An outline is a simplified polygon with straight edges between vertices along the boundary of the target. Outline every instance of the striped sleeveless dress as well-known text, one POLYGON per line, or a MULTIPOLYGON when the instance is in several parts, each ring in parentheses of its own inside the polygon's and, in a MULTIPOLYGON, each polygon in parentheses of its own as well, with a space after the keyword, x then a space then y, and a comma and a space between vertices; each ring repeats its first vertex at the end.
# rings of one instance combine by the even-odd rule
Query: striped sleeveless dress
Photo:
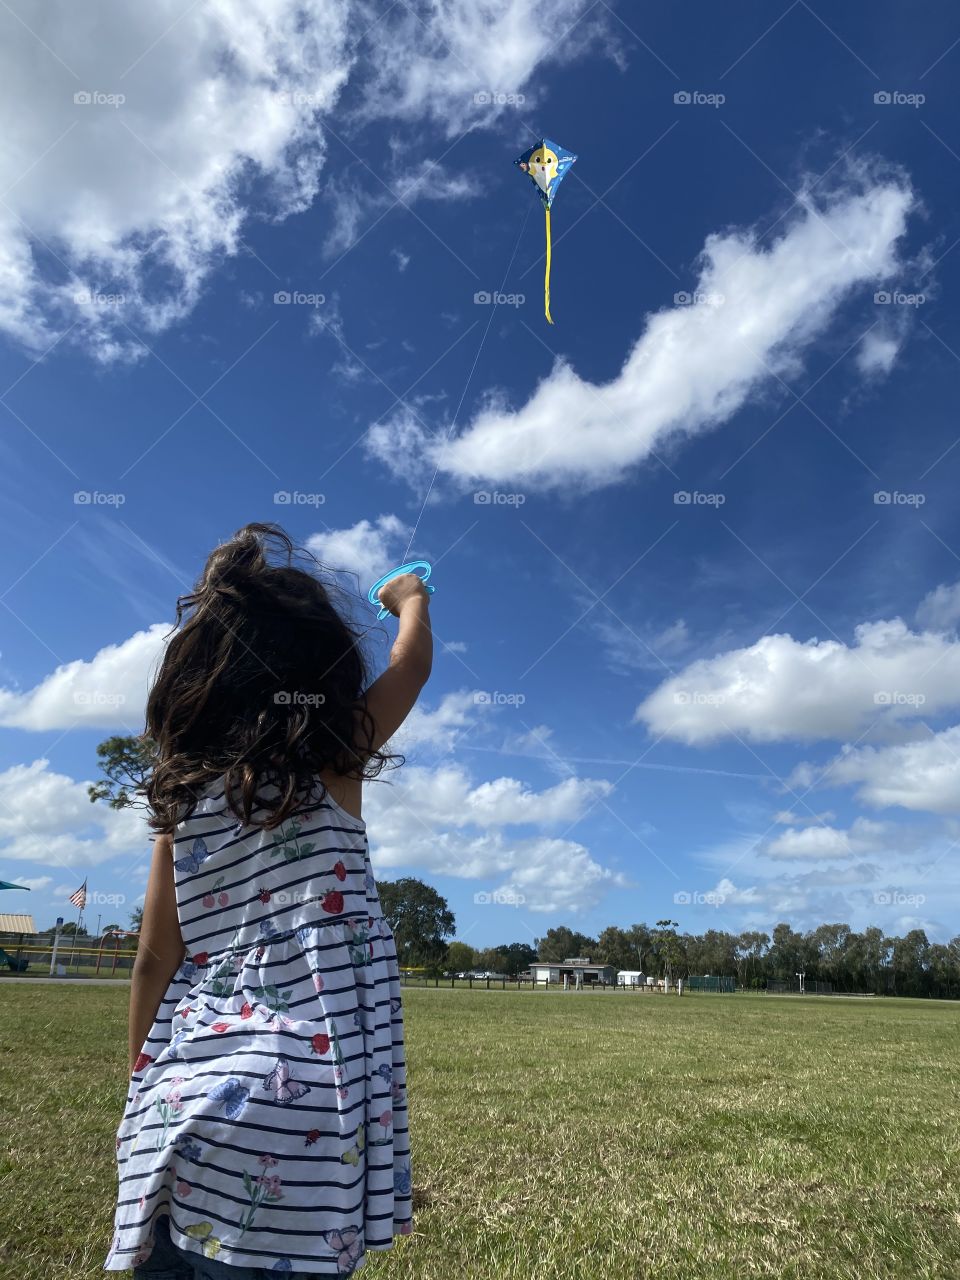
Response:
POLYGON ((412 1231, 411 1186, 401 1002, 395 943, 381 909, 370 862, 365 825, 318 791, 273 832, 242 825, 226 807, 222 783, 213 786, 173 835, 177 910, 188 957, 173 978, 137 1061, 116 1139, 119 1182, 114 1238, 103 1269, 120 1270, 144 1263, 153 1249, 155 1219, 168 1214, 170 1239, 181 1250, 223 1263, 290 1274, 347 1275, 361 1265, 366 1251, 390 1248, 394 1235, 412 1231))

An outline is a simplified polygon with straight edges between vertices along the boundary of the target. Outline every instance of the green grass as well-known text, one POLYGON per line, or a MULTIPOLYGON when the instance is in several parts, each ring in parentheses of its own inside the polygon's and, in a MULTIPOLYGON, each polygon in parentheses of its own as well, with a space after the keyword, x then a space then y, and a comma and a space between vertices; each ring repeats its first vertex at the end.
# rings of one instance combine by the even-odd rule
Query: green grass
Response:
MULTIPOLYGON (((698 996, 684 997, 413 989, 405 992, 416 1212, 415 1233, 387 1255, 371 1255, 366 1274, 373 1280, 489 1280, 517 1276, 540 1280, 742 1280, 757 1277, 839 1280, 928 1280, 960 1276, 960 1016, 957 1005, 916 1002, 698 996)), ((26 1280, 97 1278, 110 1237, 115 1181, 113 1140, 124 1098, 126 987, 18 986, 0 986, 0 1114, 4 1115, 0 1192, 0 1276, 26 1280)))

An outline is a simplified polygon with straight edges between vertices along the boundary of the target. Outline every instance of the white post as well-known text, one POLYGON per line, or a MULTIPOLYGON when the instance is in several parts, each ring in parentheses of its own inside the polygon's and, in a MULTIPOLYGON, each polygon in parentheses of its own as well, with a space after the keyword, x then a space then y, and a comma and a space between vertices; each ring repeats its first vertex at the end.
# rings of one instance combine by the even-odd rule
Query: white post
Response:
POLYGON ((57 952, 60 936, 60 932, 63 922, 63 917, 57 917, 50 967, 49 976, 54 976, 57 956, 57 952))

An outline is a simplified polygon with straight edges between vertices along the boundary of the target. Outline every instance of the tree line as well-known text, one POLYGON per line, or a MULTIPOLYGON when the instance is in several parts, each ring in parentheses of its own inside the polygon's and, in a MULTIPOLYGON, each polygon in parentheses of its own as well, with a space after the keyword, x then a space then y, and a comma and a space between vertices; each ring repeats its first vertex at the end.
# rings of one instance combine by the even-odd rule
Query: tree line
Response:
POLYGON ((931 943, 922 929, 911 930, 903 936, 889 935, 873 925, 859 932, 844 923, 824 924, 801 933, 785 922, 778 923, 770 934, 755 929, 736 933, 712 928, 701 934, 679 931, 678 922, 663 918, 652 925, 608 926, 596 938, 561 925, 550 929, 540 938, 477 949, 455 938, 455 918, 442 896, 422 881, 410 878, 379 884, 381 905, 394 933, 401 966, 425 968, 429 974, 480 969, 515 977, 536 961, 559 961, 579 955, 620 970, 637 970, 656 977, 687 978, 700 975, 734 976, 739 986, 761 990, 779 983, 795 988, 802 972, 808 989, 827 983, 836 991, 937 998, 960 998, 960 935, 947 944, 931 943))

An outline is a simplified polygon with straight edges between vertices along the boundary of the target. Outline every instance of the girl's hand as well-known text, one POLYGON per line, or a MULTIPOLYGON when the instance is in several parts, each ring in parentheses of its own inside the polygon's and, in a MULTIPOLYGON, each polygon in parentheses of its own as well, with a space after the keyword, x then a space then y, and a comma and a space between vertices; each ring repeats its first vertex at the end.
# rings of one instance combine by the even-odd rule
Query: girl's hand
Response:
POLYGON ((407 572, 393 579, 382 587, 378 594, 378 598, 382 606, 395 616, 399 618, 402 606, 411 600, 422 599, 429 602, 429 595, 419 575, 407 572))

